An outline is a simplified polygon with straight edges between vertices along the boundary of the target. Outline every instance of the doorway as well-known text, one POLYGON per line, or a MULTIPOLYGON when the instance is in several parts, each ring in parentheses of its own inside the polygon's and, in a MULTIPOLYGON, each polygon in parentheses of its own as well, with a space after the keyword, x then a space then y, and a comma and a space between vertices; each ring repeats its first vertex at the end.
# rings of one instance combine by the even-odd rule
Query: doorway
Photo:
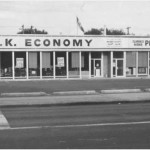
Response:
POLYGON ((113 62, 113 77, 122 77, 123 75, 123 60, 121 59, 114 59, 113 62))
POLYGON ((102 69, 101 64, 101 59, 93 59, 91 65, 92 63, 91 67, 92 71, 91 69, 93 75, 95 76, 93 77, 101 77, 101 67, 102 69))

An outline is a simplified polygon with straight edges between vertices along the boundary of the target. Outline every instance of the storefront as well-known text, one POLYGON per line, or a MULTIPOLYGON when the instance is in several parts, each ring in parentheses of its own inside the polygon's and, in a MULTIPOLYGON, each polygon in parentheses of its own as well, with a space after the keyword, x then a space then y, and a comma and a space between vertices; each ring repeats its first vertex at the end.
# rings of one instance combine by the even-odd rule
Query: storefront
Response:
POLYGON ((0 79, 13 79, 11 80, 20 79, 66 79, 77 78, 81 79, 86 78, 86 79, 95 78, 111 78, 146 77, 150 77, 150 37, 124 36, 67 36, 27 35, 8 35, 6 36, 0 36, 0 79))

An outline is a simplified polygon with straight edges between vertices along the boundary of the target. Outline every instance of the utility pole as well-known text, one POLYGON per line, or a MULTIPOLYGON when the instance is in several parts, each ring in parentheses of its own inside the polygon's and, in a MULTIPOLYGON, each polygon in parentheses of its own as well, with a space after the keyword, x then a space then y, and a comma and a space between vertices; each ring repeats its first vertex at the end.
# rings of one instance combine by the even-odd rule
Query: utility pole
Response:
POLYGON ((127 27, 126 30, 127 28, 127 35, 131 34, 129 32, 129 31, 131 27, 127 27))

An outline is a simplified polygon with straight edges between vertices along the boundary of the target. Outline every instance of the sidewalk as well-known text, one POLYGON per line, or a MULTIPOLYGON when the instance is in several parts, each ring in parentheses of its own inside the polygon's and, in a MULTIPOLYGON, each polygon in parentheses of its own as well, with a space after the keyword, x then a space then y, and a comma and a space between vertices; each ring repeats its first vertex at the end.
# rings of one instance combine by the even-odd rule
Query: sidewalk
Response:
POLYGON ((99 103, 113 103, 136 102, 150 102, 150 79, 103 79, 99 80, 59 80, 51 81, 53 80, 37 81, 0 81, 0 107, 6 106, 10 106, 43 105, 57 105, 76 104, 99 103))

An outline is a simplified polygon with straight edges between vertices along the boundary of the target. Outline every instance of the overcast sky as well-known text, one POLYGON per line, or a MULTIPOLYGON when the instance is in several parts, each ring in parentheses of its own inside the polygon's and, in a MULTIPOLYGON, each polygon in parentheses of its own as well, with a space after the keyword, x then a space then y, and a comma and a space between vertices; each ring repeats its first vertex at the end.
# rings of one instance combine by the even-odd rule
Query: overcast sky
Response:
MULTIPOLYGON (((77 15, 85 31, 89 30, 92 28, 101 28, 105 25, 109 28, 122 29, 126 32, 126 27, 131 27, 130 32, 139 35, 145 35, 150 34, 150 1, 145 1, 141 0, 137 1, 122 1, 124 0, 116 1, 85 1, 79 0, 81 1, 55 1, 57 0, 52 1, 44 0, 40 1, 34 0, 14 1, 0 0, 0 34, 16 34, 23 24, 26 27, 30 27, 31 25, 38 29, 45 29, 51 35, 56 35, 60 34, 67 35, 77 35, 77 28, 76 17, 77 15)), ((78 34, 81 35, 83 34, 78 28, 78 34)))

